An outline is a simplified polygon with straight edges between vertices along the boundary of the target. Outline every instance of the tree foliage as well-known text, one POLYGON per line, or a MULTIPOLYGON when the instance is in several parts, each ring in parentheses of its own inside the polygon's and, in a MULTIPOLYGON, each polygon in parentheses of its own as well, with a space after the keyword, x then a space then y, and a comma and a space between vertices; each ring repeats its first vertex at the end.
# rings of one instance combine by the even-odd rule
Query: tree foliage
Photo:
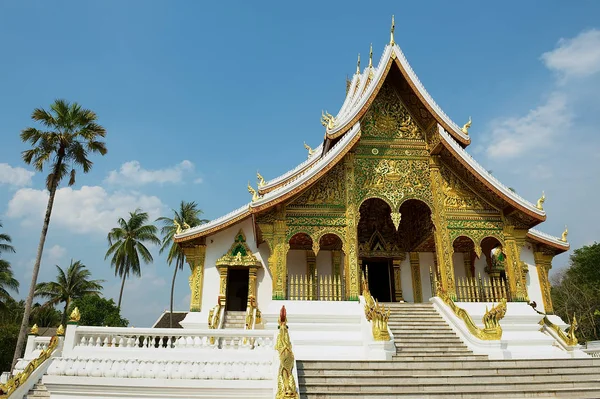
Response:
MULTIPOLYGON (((11 297, 10 291, 18 293, 19 283, 14 277, 13 271, 9 262, 1 258, 3 252, 15 252, 14 247, 10 244, 12 240, 10 236, 4 233, 0 233, 0 310, 6 307, 8 302, 11 297)), ((2 223, 0 221, 0 227, 2 227, 2 223)))
POLYGON ((74 307, 78 307, 81 315, 81 318, 79 324, 89 326, 126 327, 129 323, 129 321, 120 315, 120 311, 113 299, 107 299, 97 296, 88 296, 75 300, 72 305, 74 307))
POLYGON ((600 340, 600 243, 595 243, 575 250, 570 257, 570 264, 567 270, 559 274, 553 279, 552 298, 555 313, 569 324, 575 314, 579 327, 577 335, 581 343, 590 340, 600 340))

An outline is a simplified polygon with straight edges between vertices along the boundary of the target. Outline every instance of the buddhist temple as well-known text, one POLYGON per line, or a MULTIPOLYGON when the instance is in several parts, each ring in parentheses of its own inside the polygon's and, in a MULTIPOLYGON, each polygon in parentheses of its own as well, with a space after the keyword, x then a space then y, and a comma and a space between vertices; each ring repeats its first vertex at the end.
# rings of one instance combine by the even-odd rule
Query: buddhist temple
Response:
POLYGON ((536 230, 546 219, 543 192, 539 199, 525 199, 487 172, 468 152, 471 136, 478 131, 465 109, 462 126, 450 119, 427 92, 394 39, 393 21, 389 40, 378 62, 370 55, 365 69, 358 63, 337 112, 320 114, 324 140, 313 147, 306 144, 307 156, 295 168, 269 180, 258 174, 256 187, 249 185, 247 203, 226 215, 196 227, 179 227, 174 240, 183 248, 189 268, 190 310, 176 315, 181 328, 163 328, 160 319, 155 328, 79 326, 80 314, 74 311, 67 326, 51 338, 38 336, 37 329, 29 334, 25 356, 1 390, 15 397, 86 398, 343 398, 587 398, 600 397, 600 349, 587 349, 578 343, 576 315, 566 321, 554 315, 548 275, 553 257, 568 250, 567 229, 558 238, 536 230))

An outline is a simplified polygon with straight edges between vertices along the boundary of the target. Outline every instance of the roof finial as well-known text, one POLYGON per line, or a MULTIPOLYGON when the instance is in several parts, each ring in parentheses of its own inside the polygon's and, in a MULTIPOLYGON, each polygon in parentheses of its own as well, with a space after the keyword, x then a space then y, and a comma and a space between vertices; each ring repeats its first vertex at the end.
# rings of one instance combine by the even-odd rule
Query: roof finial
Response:
POLYGON ((372 61, 373 53, 372 44, 371 42, 370 48, 369 59, 369 63, 368 67, 371 68, 372 68, 372 61))
POLYGON ((461 128, 461 131, 466 135, 468 135, 468 130, 471 126, 472 122, 472 120, 470 116, 469 119, 467 123, 461 128))
POLYGON ((393 46, 395 44, 394 37, 395 24, 394 15, 392 15, 392 23, 390 33, 390 45, 392 45, 393 46))
POLYGON ((536 206, 537 209, 542 210, 543 210, 543 203, 544 203, 546 199, 545 193, 543 190, 542 195, 538 200, 536 206))
POLYGON ((562 240, 560 241, 567 242, 568 230, 567 226, 565 224, 565 229, 562 234, 561 239, 562 240))
POLYGON ((356 74, 360 74, 360 52, 358 55, 357 66, 356 70, 356 74))

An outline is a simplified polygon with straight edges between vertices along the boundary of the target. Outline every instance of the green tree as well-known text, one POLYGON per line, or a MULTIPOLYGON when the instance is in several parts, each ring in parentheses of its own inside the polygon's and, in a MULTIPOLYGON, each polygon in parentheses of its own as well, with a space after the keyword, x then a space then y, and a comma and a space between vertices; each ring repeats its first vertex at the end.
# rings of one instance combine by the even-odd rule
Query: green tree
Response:
POLYGON ((67 311, 71 302, 76 299, 91 295, 98 296, 103 288, 102 285, 103 280, 91 280, 91 273, 84 264, 79 261, 71 261, 70 265, 66 271, 56 264, 56 267, 58 272, 56 281, 39 283, 36 288, 35 295, 47 299, 45 306, 54 306, 60 303, 64 303, 64 308, 61 323, 66 326, 67 318, 67 311))
POLYGON ((161 230, 162 240, 162 245, 160 249, 160 254, 168 250, 167 258, 167 262, 170 266, 175 261, 174 273, 173 274, 170 298, 170 314, 169 325, 171 329, 173 325, 172 316, 173 312, 174 292, 177 270, 183 270, 185 260, 183 250, 173 239, 177 229, 174 221, 181 226, 186 224, 192 227, 208 222, 206 219, 200 219, 200 215, 204 212, 198 208, 197 202, 189 202, 181 201, 179 209, 172 209, 173 214, 173 218, 165 217, 161 217, 156 220, 162 224, 161 230))
POLYGON ((40 327, 58 327, 62 320, 62 313, 56 309, 52 306, 44 306, 37 303, 32 306, 30 321, 30 325, 36 324, 40 327))
POLYGON ((80 324, 90 326, 126 327, 130 322, 126 319, 121 317, 119 308, 118 308, 113 299, 107 299, 97 296, 88 296, 75 300, 71 306, 79 308, 81 316, 80 324))
POLYGON ((569 268, 564 272, 559 274, 553 278, 553 285, 551 290, 554 312, 569 324, 575 314, 578 324, 577 337, 582 342, 600 339, 600 290, 600 272, 597 267, 600 263, 600 243, 595 243, 575 250, 570 257, 569 268))
MULTIPOLYGON (((0 310, 7 308, 7 302, 12 298, 9 292, 9 289, 18 293, 19 283, 15 278, 9 262, 1 258, 0 259, 0 310)), ((0 257, 3 252, 15 252, 14 248, 11 244, 11 236, 0 232, 0 257)), ((0 221, 0 227, 2 227, 2 223, 0 221)))
POLYGON ((49 192, 49 196, 32 274, 32 278, 28 295, 26 299, 23 319, 21 323, 20 331, 12 365, 16 363, 18 356, 23 350, 32 305, 42 256, 56 192, 60 183, 65 177, 69 176, 68 186, 74 185, 76 178, 76 169, 81 168, 85 174, 91 170, 93 163, 89 158, 90 153, 106 154, 107 150, 104 142, 99 140, 105 137, 106 133, 105 129, 97 123, 97 116, 93 111, 82 108, 78 103, 70 103, 64 100, 56 100, 50 107, 50 111, 40 108, 33 110, 31 117, 33 121, 41 125, 41 129, 31 127, 24 129, 21 133, 21 141, 31 144, 31 148, 22 152, 23 161, 42 173, 45 166, 49 166, 49 173, 46 178, 46 187, 49 192))
POLYGON ((158 229, 153 225, 147 223, 149 217, 147 213, 137 209, 133 212, 130 212, 129 219, 119 218, 118 225, 109 232, 107 237, 109 246, 104 259, 111 257, 111 265, 115 270, 115 275, 122 279, 118 303, 118 307, 120 310, 125 280, 132 274, 141 277, 141 269, 140 256, 145 264, 153 263, 153 258, 150 252, 144 244, 147 243, 160 245, 161 241, 157 236, 158 229))

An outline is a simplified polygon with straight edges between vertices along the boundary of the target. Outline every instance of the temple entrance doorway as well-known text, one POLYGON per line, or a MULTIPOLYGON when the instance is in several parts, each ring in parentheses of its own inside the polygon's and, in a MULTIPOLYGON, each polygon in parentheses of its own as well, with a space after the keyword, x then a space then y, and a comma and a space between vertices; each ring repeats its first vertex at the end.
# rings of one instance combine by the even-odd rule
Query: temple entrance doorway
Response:
POLYGON ((247 307, 249 280, 249 269, 247 268, 240 269, 230 268, 227 273, 226 311, 245 311, 247 307))
POLYGON ((380 302, 391 302, 393 299, 393 292, 391 282, 392 282, 391 275, 391 263, 389 259, 376 258, 371 259, 363 259, 362 266, 362 270, 363 276, 366 276, 370 292, 373 297, 380 302))

